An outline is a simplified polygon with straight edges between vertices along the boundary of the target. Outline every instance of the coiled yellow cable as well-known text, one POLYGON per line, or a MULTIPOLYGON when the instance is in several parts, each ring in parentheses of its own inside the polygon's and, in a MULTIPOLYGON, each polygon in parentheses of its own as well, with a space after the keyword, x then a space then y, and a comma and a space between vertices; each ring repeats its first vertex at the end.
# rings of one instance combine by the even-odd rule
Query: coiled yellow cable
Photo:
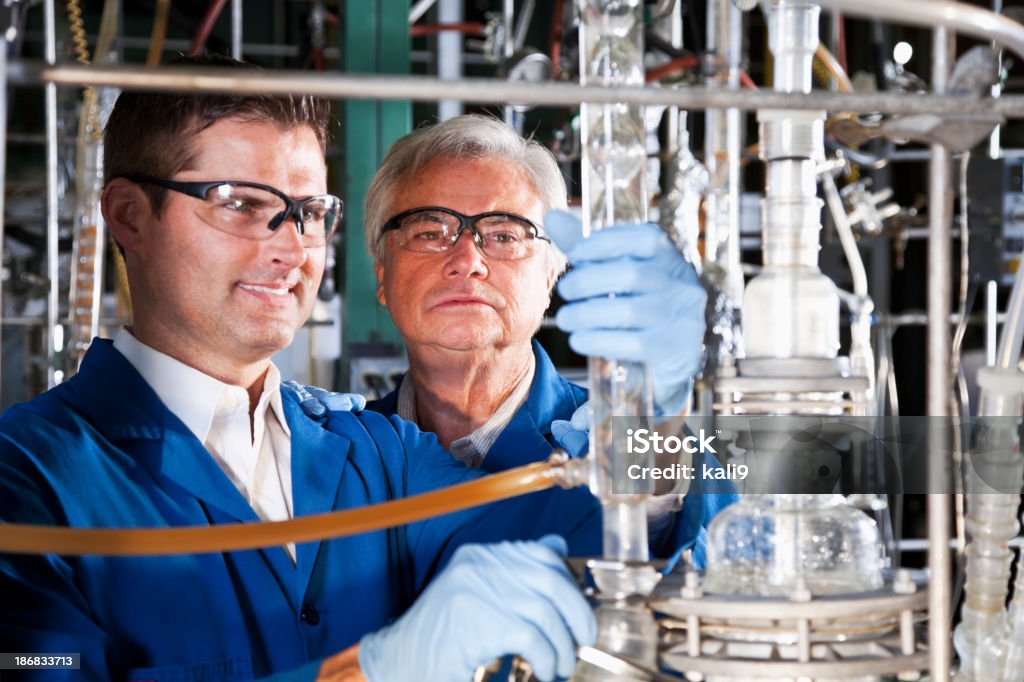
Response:
POLYGON ((76 55, 76 60, 83 65, 88 65, 90 62, 87 39, 81 9, 78 0, 67 0, 66 4, 66 8, 70 25, 72 41, 76 55))

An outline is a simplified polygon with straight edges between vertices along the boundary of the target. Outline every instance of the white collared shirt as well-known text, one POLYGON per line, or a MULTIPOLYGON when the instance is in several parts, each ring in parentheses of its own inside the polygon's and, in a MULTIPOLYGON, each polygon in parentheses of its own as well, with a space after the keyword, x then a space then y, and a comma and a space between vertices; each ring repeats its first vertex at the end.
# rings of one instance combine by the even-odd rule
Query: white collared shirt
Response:
MULTIPOLYGON (((284 414, 280 389, 280 371, 270 363, 250 430, 248 391, 244 388, 224 383, 142 343, 127 330, 122 328, 115 337, 114 346, 142 376, 169 410, 176 415, 199 440, 260 518, 269 521, 287 520, 293 517, 290 431, 284 414)), ((288 543, 287 550, 294 563, 296 555, 294 543, 288 543)))
MULTIPOLYGON (((494 443, 519 409, 526 402, 536 369, 536 358, 531 354, 527 372, 506 399, 484 424, 469 434, 452 442, 449 450, 455 458, 473 468, 479 468, 494 443)), ((401 418, 417 423, 415 388, 411 374, 407 374, 401 384, 397 400, 397 413, 401 418)))
MULTIPOLYGON (((490 418, 475 431, 453 442, 449 449, 453 457, 473 468, 479 468, 490 449, 521 406, 526 402, 536 369, 536 358, 531 355, 531 363, 526 374, 510 395, 490 418)), ((682 509, 685 494, 667 493, 650 497, 647 502, 647 513, 650 533, 652 537, 661 532, 672 520, 672 515, 682 509)), ((397 413, 401 418, 417 423, 415 386, 411 374, 407 374, 400 385, 397 400, 397 413)))

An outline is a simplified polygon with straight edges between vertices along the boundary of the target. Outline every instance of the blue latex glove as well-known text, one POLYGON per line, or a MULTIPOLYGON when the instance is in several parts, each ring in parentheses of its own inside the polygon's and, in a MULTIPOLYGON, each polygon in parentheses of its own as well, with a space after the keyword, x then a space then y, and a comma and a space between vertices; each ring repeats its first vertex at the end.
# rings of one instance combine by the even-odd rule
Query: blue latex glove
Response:
POLYGON ((588 453, 589 445, 589 433, 592 422, 592 412, 588 401, 575 410, 570 420, 553 420, 551 424, 552 435, 560 446, 567 451, 570 457, 581 457, 588 453))
POLYGON ((584 240, 579 220, 567 212, 552 210, 545 213, 545 231, 567 256, 573 267, 559 282, 558 291, 567 303, 559 309, 556 319, 558 326, 569 335, 570 346, 580 354, 648 364, 652 371, 655 406, 661 414, 678 414, 687 404, 693 376, 702 368, 706 294, 691 263, 687 261, 661 229, 651 224, 616 225, 596 232, 584 240))
POLYGON ((519 654, 529 661, 537 678, 546 681, 557 677, 568 678, 574 670, 576 644, 592 644, 596 637, 596 624, 591 610, 564 564, 566 545, 564 539, 550 534, 537 542, 507 542, 485 545, 465 545, 456 551, 449 565, 433 580, 411 608, 396 623, 361 638, 358 655, 360 665, 369 682, 390 682, 399 680, 464 681, 472 679, 475 668, 506 654, 519 654))
POLYGON ((282 382, 282 388, 295 394, 301 407, 307 416, 315 419, 327 416, 328 412, 359 411, 365 409, 366 399, 361 394, 331 392, 321 388, 310 386, 305 386, 293 380, 282 382))

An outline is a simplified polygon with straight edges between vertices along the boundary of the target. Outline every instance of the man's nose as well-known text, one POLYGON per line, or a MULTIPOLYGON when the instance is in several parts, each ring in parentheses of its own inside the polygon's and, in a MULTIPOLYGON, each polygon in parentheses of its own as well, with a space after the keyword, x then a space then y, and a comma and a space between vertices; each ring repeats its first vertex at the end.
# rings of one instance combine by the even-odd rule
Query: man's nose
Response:
POLYGON ((467 236, 468 241, 472 242, 479 247, 479 236, 475 229, 467 225, 458 228, 453 239, 451 241, 451 248, 454 248, 463 236, 467 236))
POLYGON ((463 227, 456 233, 455 240, 447 251, 447 256, 445 264, 445 272, 452 276, 486 276, 488 272, 488 267, 486 259, 478 243, 474 232, 468 227, 463 227))
POLYGON ((298 215, 289 216, 283 220, 268 240, 273 260, 295 267, 303 264, 308 256, 307 250, 303 244, 301 232, 301 219, 298 215))

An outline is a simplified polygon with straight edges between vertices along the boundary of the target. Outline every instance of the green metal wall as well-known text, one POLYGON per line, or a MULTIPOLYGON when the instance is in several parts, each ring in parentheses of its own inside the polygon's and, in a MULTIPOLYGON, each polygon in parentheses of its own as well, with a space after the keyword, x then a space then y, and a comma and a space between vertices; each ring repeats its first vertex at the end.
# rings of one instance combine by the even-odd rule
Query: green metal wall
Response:
MULTIPOLYGON (((393 345, 396 352, 400 346, 400 338, 385 309, 375 300, 376 281, 363 234, 363 199, 367 187, 388 148, 399 137, 410 131, 412 113, 410 101, 349 100, 342 104, 341 137, 344 141, 343 182, 346 205, 344 254, 344 324, 345 360, 362 355, 388 353, 387 345, 393 345)), ((410 72, 408 15, 410 0, 346 0, 341 49, 346 73, 406 74, 410 72)))

